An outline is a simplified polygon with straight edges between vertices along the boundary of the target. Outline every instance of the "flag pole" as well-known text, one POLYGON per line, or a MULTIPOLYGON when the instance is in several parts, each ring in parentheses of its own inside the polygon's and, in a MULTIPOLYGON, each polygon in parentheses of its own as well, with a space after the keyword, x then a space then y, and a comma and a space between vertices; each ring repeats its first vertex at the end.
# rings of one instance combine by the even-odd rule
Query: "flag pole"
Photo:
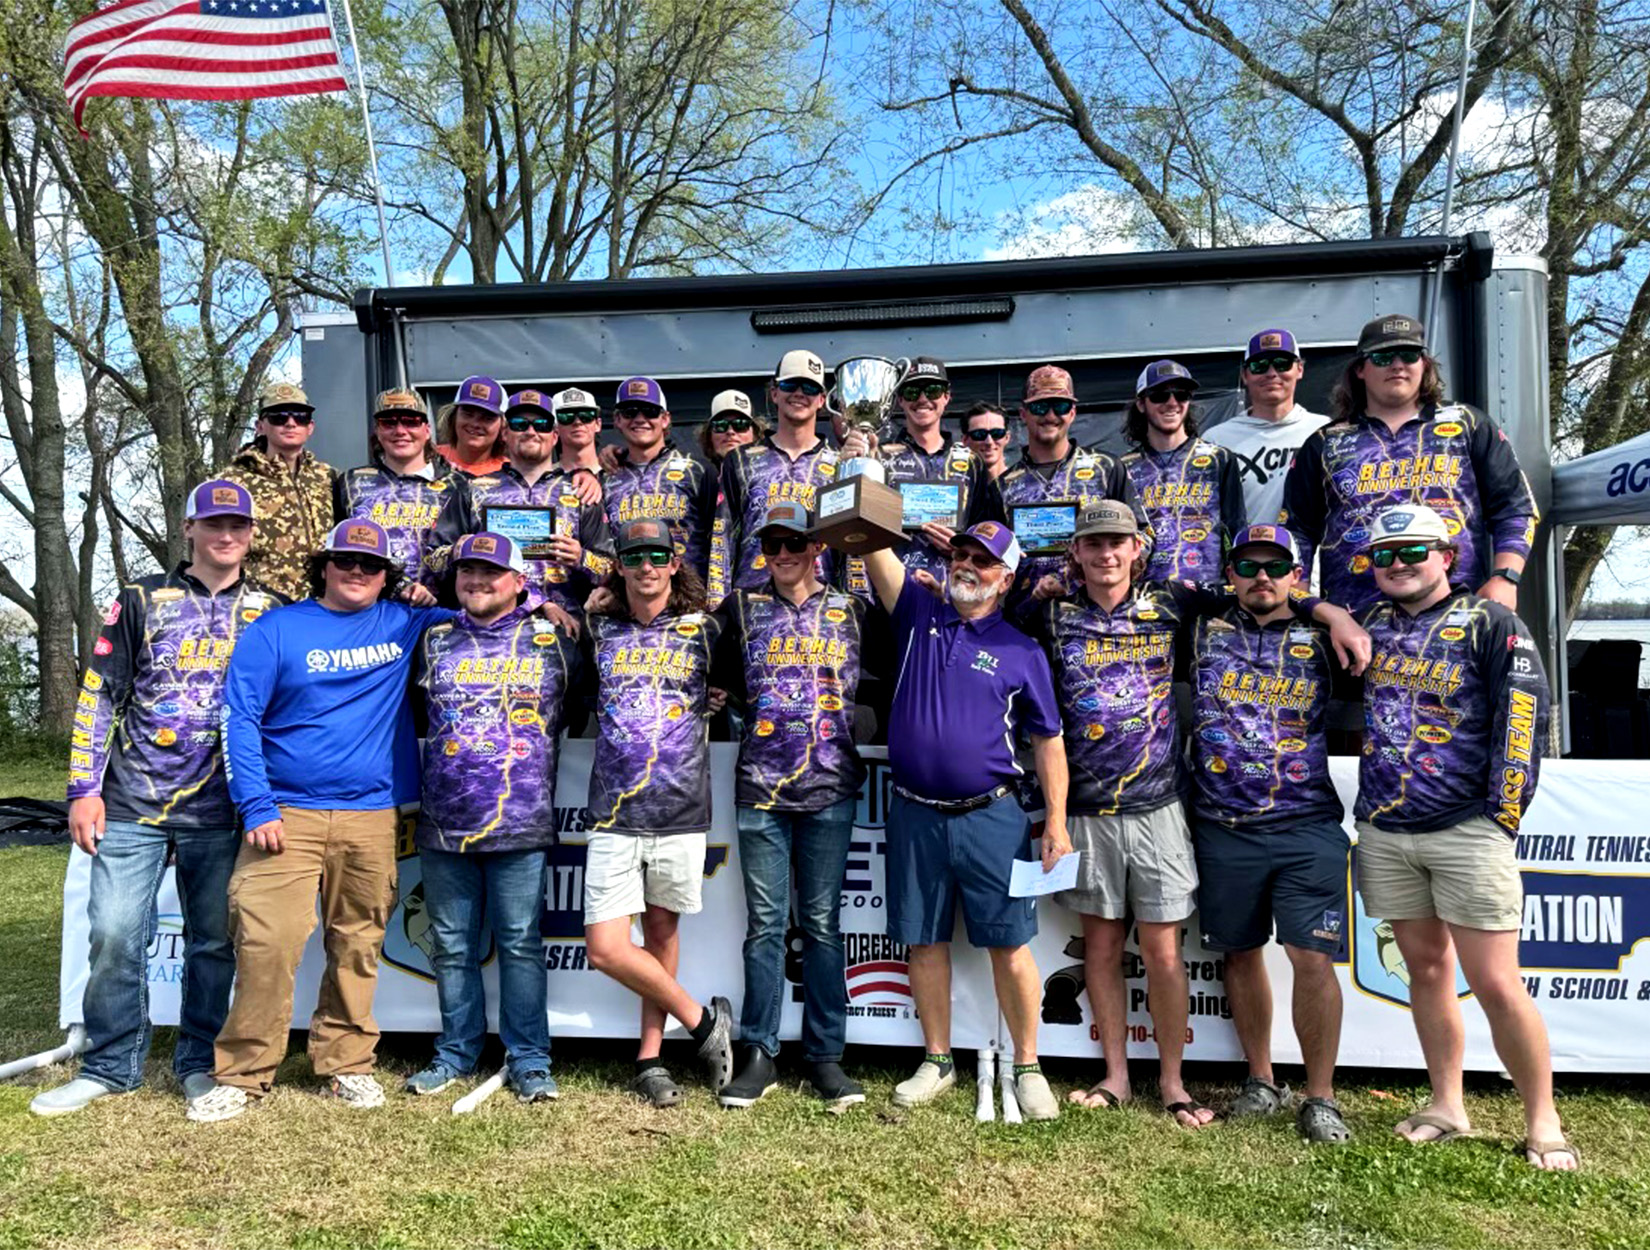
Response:
MULTIPOLYGON (((1460 63, 1451 137, 1446 173, 1446 182, 1440 234, 1447 236, 1451 228, 1455 181, 1465 106, 1465 95, 1472 58, 1472 42, 1475 22, 1476 0, 1468 0, 1460 63)), ((1435 324, 1444 276, 1444 267, 1441 261, 1431 286, 1429 306, 1424 324, 1430 350, 1431 344, 1437 341, 1435 324)))
POLYGON ((389 248, 386 218, 375 141, 365 88, 363 67, 349 0, 342 0, 352 54, 361 110, 369 153, 370 175, 374 197, 387 287, 396 287, 396 278, 389 248))

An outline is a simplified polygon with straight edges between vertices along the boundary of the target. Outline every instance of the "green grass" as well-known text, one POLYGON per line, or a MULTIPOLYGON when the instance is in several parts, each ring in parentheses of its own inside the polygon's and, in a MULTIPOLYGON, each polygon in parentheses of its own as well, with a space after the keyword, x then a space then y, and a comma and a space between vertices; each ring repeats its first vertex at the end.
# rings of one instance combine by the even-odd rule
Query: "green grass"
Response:
MULTIPOLYGON (((888 1097, 909 1056, 876 1050, 855 1066, 870 1081, 869 1103, 836 1117, 786 1087, 747 1113, 721 1113, 700 1085, 676 1112, 650 1112, 623 1094, 625 1044, 558 1045, 559 1104, 524 1109, 502 1093, 468 1119, 448 1115, 449 1097, 418 1102, 394 1093, 386 1110, 358 1114, 322 1102, 303 1054, 288 1058, 269 1105, 234 1122, 189 1125, 167 1067, 172 1032, 160 1029, 145 1091, 100 1103, 77 1117, 38 1121, 25 1108, 37 1089, 68 1077, 66 1067, 0 1086, 0 1247, 330 1247, 834 1246, 997 1246, 1424 1247, 1650 1247, 1650 1115, 1643 1081, 1567 1080, 1560 1085, 1561 1112, 1588 1160, 1582 1175, 1537 1175, 1511 1148, 1522 1132, 1517 1101, 1495 1080, 1475 1081, 1469 1107, 1482 1137, 1442 1147, 1406 1147, 1389 1129, 1422 1096, 1413 1074, 1349 1073, 1341 1091, 1357 1140, 1344 1149, 1306 1148, 1286 1118, 1186 1133, 1143 1102, 1120 1112, 1067 1112, 1054 1126, 975 1125, 970 1090, 915 1113, 894 1111, 888 1097)), ((59 892, 67 852, 57 847, 0 851, 0 1055, 8 1057, 54 1045, 59 892)), ((384 1048, 385 1083, 409 1072, 427 1053, 428 1039, 394 1038, 384 1048)), ((1194 1091, 1216 1099, 1228 1094, 1232 1071, 1203 1069, 1194 1091)), ((1058 1093, 1094 1076, 1085 1064, 1050 1063, 1058 1093)), ((0 763, 0 792, 16 776, 0 763)))

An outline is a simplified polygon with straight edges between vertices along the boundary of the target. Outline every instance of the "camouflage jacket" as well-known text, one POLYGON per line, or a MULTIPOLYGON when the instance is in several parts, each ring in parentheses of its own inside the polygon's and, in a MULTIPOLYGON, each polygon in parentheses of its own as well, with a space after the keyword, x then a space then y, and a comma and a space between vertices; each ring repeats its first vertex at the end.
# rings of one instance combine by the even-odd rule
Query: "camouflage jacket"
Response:
POLYGON ((252 442, 241 448, 220 475, 245 487, 253 498, 257 525, 246 564, 247 577, 264 588, 295 601, 309 596, 304 570, 308 557, 322 546, 334 522, 335 470, 306 451, 302 452, 295 472, 289 472, 280 460, 252 442))

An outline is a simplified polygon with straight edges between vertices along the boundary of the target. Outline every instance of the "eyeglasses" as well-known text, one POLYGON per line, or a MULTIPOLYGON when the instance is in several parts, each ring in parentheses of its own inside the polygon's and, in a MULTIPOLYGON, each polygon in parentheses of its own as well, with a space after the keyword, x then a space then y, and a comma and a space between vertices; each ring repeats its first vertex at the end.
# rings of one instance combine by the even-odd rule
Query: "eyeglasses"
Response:
POLYGON ((965 435, 970 441, 979 442, 984 442, 988 440, 999 441, 1007 440, 1008 432, 1006 426, 996 426, 992 427, 977 427, 966 430, 965 435))
POLYGON ((1000 566, 1004 563, 983 549, 952 547, 949 558, 951 563, 968 563, 985 572, 1000 566))
POLYGON ((377 414, 374 419, 377 425, 386 429, 400 428, 405 429, 416 429, 427 426, 427 422, 423 417, 416 414, 392 414, 377 414))
POLYGON ((1068 398, 1054 398, 1027 402, 1024 406, 1029 413, 1039 417, 1044 416, 1052 411, 1056 416, 1064 417, 1073 412, 1076 406, 1075 400, 1068 398))
POLYGON ((555 427, 555 418, 548 414, 539 415, 531 417, 512 414, 506 418, 506 424, 509 430, 519 433, 526 431, 530 428, 536 432, 545 433, 553 431, 555 427))
POLYGON ((1274 355, 1253 358, 1244 362, 1244 370, 1253 376, 1260 376, 1273 371, 1282 374, 1289 372, 1297 362, 1295 357, 1288 355, 1274 355))
POLYGON ((562 425, 591 423, 599 421, 601 416, 600 411, 595 409, 571 409, 559 411, 554 415, 557 423, 562 425))
POLYGON ((619 559, 622 566, 628 569, 640 568, 645 562, 655 568, 661 568, 669 565, 674 556, 673 552, 655 548, 638 551, 631 551, 620 554, 619 559))
POLYGON ((1191 390, 1181 387, 1164 386, 1150 389, 1144 393, 1144 397, 1153 404, 1162 405, 1174 400, 1184 405, 1190 403, 1193 394, 1191 390))
POLYGON ((1248 558, 1233 559, 1231 563, 1232 570, 1236 575, 1245 578, 1255 578, 1263 569, 1269 578, 1276 580, 1286 576, 1294 569, 1294 561, 1288 558, 1276 558, 1264 561, 1248 558))
POLYGON ((781 550, 794 555, 805 554, 811 541, 807 536, 798 535, 796 536, 772 537, 765 536, 761 538, 760 543, 763 555, 769 557, 777 555, 781 550))
POLYGON ((334 553, 329 556, 331 564, 342 572, 362 571, 370 576, 386 573, 389 567, 388 562, 376 557, 334 553))
POLYGON ((913 402, 923 396, 931 400, 937 400, 949 393, 949 384, 937 381, 924 384, 912 384, 901 387, 899 393, 902 400, 909 402, 913 402))
POLYGON ((662 410, 650 405, 631 404, 620 406, 614 409, 615 419, 627 421, 656 420, 662 416, 662 410))
POLYGON ((784 379, 774 381, 775 388, 781 392, 789 394, 800 390, 803 395, 810 397, 815 397, 823 394, 824 387, 819 383, 810 380, 800 379, 784 379))
POLYGON ((750 417, 742 416, 734 417, 715 417, 709 423, 712 433, 723 434, 730 432, 745 433, 753 429, 754 422, 750 417))
POLYGON ((1424 355, 1422 350, 1414 348, 1403 348, 1399 349, 1382 350, 1365 353, 1364 358, 1379 368, 1385 368, 1392 364, 1395 359, 1406 365, 1414 365, 1420 362, 1424 355))
POLYGON ((279 427, 289 424, 295 424, 301 427, 312 425, 313 414, 307 411, 291 409, 275 409, 261 412, 260 419, 268 425, 279 427))
POLYGON ((1393 564, 1395 559, 1406 565, 1418 565, 1425 562, 1431 552, 1437 548, 1428 544, 1414 544, 1397 547, 1386 547, 1376 548, 1371 554, 1372 563, 1379 568, 1388 568, 1393 564))

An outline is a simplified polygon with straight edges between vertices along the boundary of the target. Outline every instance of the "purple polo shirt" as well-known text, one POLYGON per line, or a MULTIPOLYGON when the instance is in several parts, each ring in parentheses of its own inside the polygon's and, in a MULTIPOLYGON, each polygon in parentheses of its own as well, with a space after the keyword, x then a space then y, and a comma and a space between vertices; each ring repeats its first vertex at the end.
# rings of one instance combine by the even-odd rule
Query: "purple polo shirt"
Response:
POLYGON ((898 660, 898 675, 889 718, 888 751, 895 783, 918 795, 937 800, 969 799, 1022 776, 1014 751, 1014 734, 1018 728, 1040 737, 1059 737, 1062 726, 1048 662, 1040 647, 997 613, 965 622, 949 602, 941 600, 908 576, 892 614, 898 660))

